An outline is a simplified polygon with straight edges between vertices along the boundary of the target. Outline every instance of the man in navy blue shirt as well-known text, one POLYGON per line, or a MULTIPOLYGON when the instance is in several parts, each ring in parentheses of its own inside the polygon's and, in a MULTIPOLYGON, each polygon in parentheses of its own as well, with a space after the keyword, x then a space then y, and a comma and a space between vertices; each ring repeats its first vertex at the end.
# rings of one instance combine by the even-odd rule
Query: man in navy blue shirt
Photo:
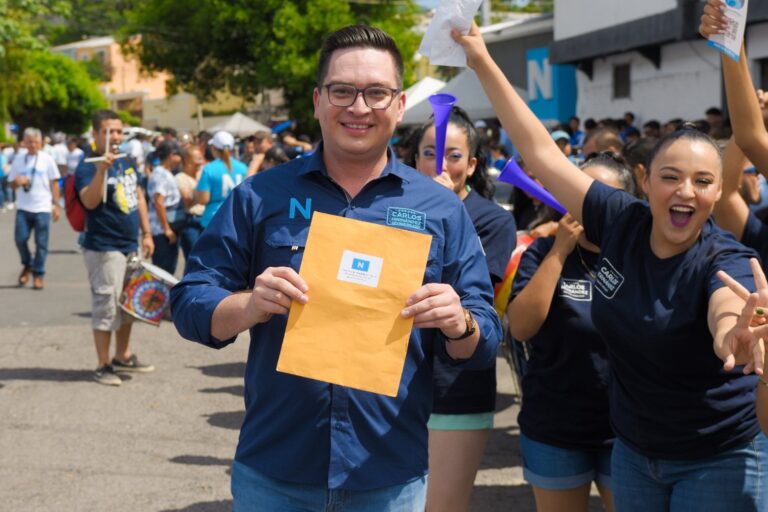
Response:
POLYGON ((398 161, 387 145, 404 112, 405 98, 402 92, 402 58, 393 40, 380 30, 358 25, 342 29, 331 35, 321 50, 313 103, 324 141, 314 154, 255 175, 236 188, 217 213, 192 251, 186 277, 172 291, 173 320, 183 337, 217 348, 230 344, 241 331, 250 330, 251 342, 245 377, 246 413, 232 471, 233 510, 337 510, 424 510, 427 463, 427 423, 432 403, 432 356, 435 352, 449 363, 477 369, 491 366, 501 336, 485 259, 467 212, 453 193, 398 161), (398 394, 394 398, 276 372, 276 366, 291 301, 312 301, 312 291, 298 274, 311 218, 315 211, 427 233, 433 236, 423 284, 406 302, 401 315, 414 320, 398 394))

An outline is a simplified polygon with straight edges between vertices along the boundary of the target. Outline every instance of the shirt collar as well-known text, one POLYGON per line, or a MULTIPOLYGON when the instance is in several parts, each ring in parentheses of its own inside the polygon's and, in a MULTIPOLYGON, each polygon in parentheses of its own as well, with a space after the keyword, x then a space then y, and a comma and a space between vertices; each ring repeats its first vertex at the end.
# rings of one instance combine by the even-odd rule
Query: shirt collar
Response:
MULTIPOLYGON (((378 178, 382 178, 389 175, 393 175, 399 178, 406 183, 411 182, 407 172, 408 167, 398 160, 392 148, 387 147, 388 161, 378 178)), ((319 172, 328 178, 328 172, 322 157, 323 149, 323 144, 321 141, 316 150, 308 157, 304 158, 304 164, 298 172, 299 175, 304 175, 313 172, 319 172)))

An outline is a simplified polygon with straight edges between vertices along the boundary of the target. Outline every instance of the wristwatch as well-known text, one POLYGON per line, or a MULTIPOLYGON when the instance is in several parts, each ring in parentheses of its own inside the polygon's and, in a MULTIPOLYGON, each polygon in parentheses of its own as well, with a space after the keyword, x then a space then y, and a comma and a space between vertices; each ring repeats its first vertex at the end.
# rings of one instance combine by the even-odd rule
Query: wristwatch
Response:
POLYGON ((472 316, 471 312, 467 309, 463 307, 463 310, 466 326, 465 332, 458 337, 452 338, 445 336, 446 340, 451 341, 456 341, 464 339, 469 337, 475 333, 476 329, 476 324, 472 316))

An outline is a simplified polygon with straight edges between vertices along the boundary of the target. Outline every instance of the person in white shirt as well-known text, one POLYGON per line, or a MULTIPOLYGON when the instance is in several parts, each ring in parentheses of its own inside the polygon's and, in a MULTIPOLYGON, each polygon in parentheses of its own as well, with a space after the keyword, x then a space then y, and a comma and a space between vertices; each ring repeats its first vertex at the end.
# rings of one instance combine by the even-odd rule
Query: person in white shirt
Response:
POLYGON ((65 134, 59 132, 53 135, 53 142, 55 143, 52 147, 52 156, 59 169, 60 174, 65 177, 68 173, 67 158, 68 149, 65 142, 66 138, 65 134))
POLYGON ((57 221, 60 215, 59 204, 60 193, 58 181, 60 174, 54 159, 42 150, 42 135, 39 129, 27 128, 24 132, 24 144, 27 152, 17 154, 12 164, 8 179, 16 193, 16 205, 15 242, 20 255, 23 268, 17 282, 21 286, 25 286, 33 275, 33 289, 41 290, 43 286, 43 279, 48 248, 49 229, 51 220, 57 221), (33 231, 35 235, 35 254, 33 259, 28 246, 28 241, 33 231))
POLYGON ((67 142, 67 146, 66 163, 69 174, 73 174, 77 168, 80 162, 83 158, 84 154, 83 150, 78 147, 76 138, 69 138, 67 142))

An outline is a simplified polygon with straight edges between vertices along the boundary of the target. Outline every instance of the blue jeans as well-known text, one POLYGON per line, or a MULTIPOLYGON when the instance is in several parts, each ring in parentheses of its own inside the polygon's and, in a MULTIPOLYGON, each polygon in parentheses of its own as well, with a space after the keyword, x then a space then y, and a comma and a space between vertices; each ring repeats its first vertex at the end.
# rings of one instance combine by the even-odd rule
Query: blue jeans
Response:
POLYGON ((155 248, 152 257, 152 263, 173 275, 176 269, 178 258, 179 244, 178 243, 171 244, 167 236, 162 234, 160 235, 154 235, 153 240, 155 248))
POLYGON ((675 460, 655 459, 644 457, 617 439, 614 445, 612 457, 612 486, 615 510, 623 512, 687 511, 706 512, 765 512, 768 508, 768 440, 763 434, 759 434, 746 445, 704 459, 692 460, 675 460))
POLYGON ((15 221, 15 242, 21 258, 21 263, 25 268, 31 267, 34 276, 43 276, 45 273, 45 263, 48 252, 49 230, 51 219, 51 213, 34 213, 21 210, 17 210, 15 221), (31 236, 32 231, 34 231, 35 247, 35 254, 33 261, 28 245, 28 241, 31 236))
POLYGON ((5 204, 6 200, 6 198, 7 176, 4 176, 0 177, 0 208, 3 208, 5 204))
POLYGON ((295 484, 276 480, 265 476, 235 461, 232 467, 231 487, 233 496, 233 512, 270 512, 274 511, 287 512, 424 512, 426 500, 426 477, 401 485, 366 491, 349 491, 337 489, 329 489, 321 485, 295 484))
POLYGON ((185 266, 192 249, 199 238, 203 230, 202 226, 199 222, 199 216, 190 221, 178 234, 179 243, 185 259, 185 266))

